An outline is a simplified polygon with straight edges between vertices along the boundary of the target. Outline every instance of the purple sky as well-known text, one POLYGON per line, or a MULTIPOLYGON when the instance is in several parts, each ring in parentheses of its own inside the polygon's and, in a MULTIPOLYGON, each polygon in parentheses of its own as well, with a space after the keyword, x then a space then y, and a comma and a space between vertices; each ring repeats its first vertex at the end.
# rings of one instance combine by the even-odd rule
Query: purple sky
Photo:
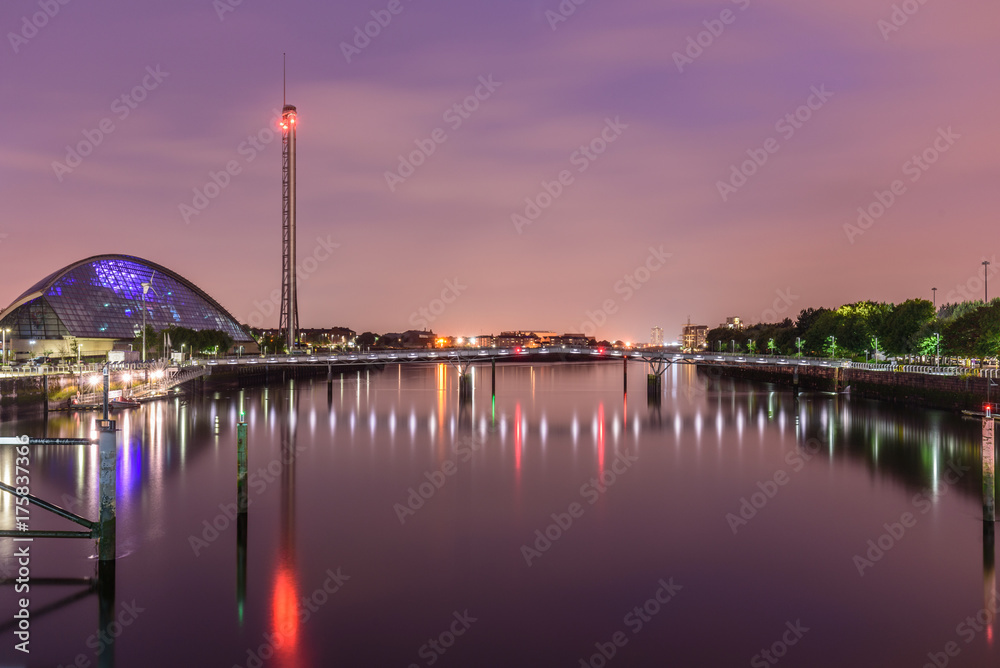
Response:
POLYGON ((0 5, 3 140, 0 144, 2 295, 4 306, 44 274, 89 255, 118 251, 162 263, 203 287, 242 321, 277 326, 270 294, 280 286, 280 138, 253 147, 247 138, 273 127, 273 112, 281 106, 281 52, 288 52, 288 102, 299 107, 298 252, 304 264, 298 299, 301 324, 396 332, 425 322, 438 333, 463 335, 517 328, 591 332, 602 338, 646 341, 654 324, 674 339, 685 319, 713 326, 733 314, 752 322, 796 315, 805 306, 833 306, 860 299, 896 301, 938 293, 938 302, 982 296, 980 261, 992 258, 998 199, 1000 8, 993 0, 907 0, 890 29, 895 4, 887 0, 586 1, 565 21, 554 22, 560 0, 409 0, 342 3, 212 0, 162 2, 7 0, 0 5), (388 185, 386 175, 439 128, 436 150, 404 182, 388 185), (389 6, 401 11, 347 62, 342 44, 389 6), (230 160, 240 172, 198 213, 181 212, 230 160), (894 202, 867 229, 857 226, 858 213, 897 181, 894 202), (737 189, 719 189, 750 151, 768 160, 737 189), (563 190, 529 225, 512 222, 545 189, 563 190), (88 133, 101 142, 72 170, 55 167, 88 133), (465 119, 447 111, 478 90, 483 99, 465 119), (612 140, 595 160, 575 151, 602 136, 612 140), (702 33, 703 51, 680 65, 677 57, 702 33), (24 28, 47 1, 59 11, 24 28), (781 120, 809 101, 802 123, 781 120), (121 97, 146 82, 138 103, 121 97), (907 162, 926 151, 933 164, 907 162))

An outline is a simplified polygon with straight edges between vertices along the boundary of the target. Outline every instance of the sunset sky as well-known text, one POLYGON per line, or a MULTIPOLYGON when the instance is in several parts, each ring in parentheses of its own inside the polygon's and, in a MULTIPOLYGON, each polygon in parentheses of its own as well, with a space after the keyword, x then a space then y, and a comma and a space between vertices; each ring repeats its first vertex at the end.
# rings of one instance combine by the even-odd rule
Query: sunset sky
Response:
MULTIPOLYGON (((937 294, 939 303, 981 296, 982 260, 994 260, 998 202, 1000 8, 993 0, 766 0, 586 0, 543 0, 385 0, 346 2, 247 0, 177 0, 169 2, 6 0, 0 6, 0 114, 5 128, 0 146, 0 303, 7 304, 43 275, 90 255, 125 252, 163 264, 205 289, 242 321, 276 327, 278 310, 269 297, 280 285, 280 137, 272 133, 282 101, 282 52, 287 52, 287 100, 298 107, 298 253, 303 263, 298 295, 301 325, 387 332, 426 324, 438 333, 460 335, 523 329, 586 331, 606 339, 647 340, 654 324, 675 339, 684 320, 714 326, 733 314, 752 322, 793 317, 806 306, 833 306, 861 299, 896 301, 937 294), (435 148, 411 173, 399 164, 420 146, 435 148), (859 222, 859 206, 881 215, 859 222)), ((1000 274, 989 286, 1000 296, 1000 274)))

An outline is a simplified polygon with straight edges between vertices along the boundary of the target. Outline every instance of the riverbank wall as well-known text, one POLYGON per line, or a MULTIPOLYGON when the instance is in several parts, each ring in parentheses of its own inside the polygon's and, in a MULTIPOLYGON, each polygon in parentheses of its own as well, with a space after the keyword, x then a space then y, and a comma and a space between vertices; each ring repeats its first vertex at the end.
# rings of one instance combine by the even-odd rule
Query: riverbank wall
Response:
POLYGON ((751 381, 775 383, 804 391, 843 391, 849 387, 851 395, 891 402, 954 411, 968 410, 979 411, 987 401, 1000 402, 1000 386, 991 386, 992 379, 972 376, 941 375, 900 371, 877 371, 851 368, 755 364, 739 366, 699 367, 699 374, 717 377, 728 377, 751 381))

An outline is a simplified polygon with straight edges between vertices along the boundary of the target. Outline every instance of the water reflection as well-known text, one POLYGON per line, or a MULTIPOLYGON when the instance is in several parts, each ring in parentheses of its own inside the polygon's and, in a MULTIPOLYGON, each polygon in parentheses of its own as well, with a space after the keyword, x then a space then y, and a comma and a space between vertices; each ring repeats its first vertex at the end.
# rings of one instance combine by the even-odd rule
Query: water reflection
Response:
MULTIPOLYGON (((928 491, 931 505, 953 492, 974 509, 981 498, 979 423, 943 413, 905 409, 822 393, 795 394, 782 388, 697 375, 692 369, 672 370, 664 377, 664 400, 628 404, 621 391, 621 370, 584 364, 558 368, 502 365, 495 398, 488 383, 474 383, 471 399, 460 402, 455 369, 439 364, 430 368, 389 368, 381 374, 358 373, 278 388, 159 402, 119 416, 122 431, 118 483, 122 542, 156 543, 178 494, 194 494, 195 482, 225 480, 227 501, 235 491, 231 474, 235 424, 245 405, 253 445, 272 445, 268 459, 280 456, 281 472, 269 494, 273 516, 263 502, 253 505, 255 533, 266 537, 248 550, 246 522, 236 524, 236 613, 244 633, 235 637, 234 661, 262 633, 281 638, 268 665, 308 666, 321 633, 303 628, 299 612, 304 586, 317 581, 309 565, 313 551, 364 550, 378 544, 383 554, 401 545, 425 547, 406 556, 427 565, 443 558, 447 573, 433 584, 490 597, 489 575, 499 572, 512 590, 551 565, 567 564, 576 578, 588 551, 611 558, 610 546, 627 545, 628 568, 643 566, 645 548, 658 559, 701 549, 714 560, 746 548, 799 493, 816 507, 828 502, 799 482, 740 543, 713 542, 711 527, 737 497, 753 486, 765 455, 821 444, 813 471, 852 472, 832 479, 867 482, 883 496, 879 509, 905 507, 916 492, 928 491), (492 572, 482 564, 529 535, 540 520, 578 498, 579 483, 606 473, 622 451, 639 452, 652 485, 636 474, 600 500, 600 512, 591 513, 527 575, 507 564, 492 572), (319 488, 309 469, 337 462, 327 480, 345 472, 369 474, 363 485, 339 478, 352 513, 372 513, 372 534, 356 531, 337 514, 338 538, 309 531, 297 532, 298 503, 311 505, 342 491, 319 488), (407 487, 454 456, 453 444, 473 435, 486 444, 402 531, 389 510, 407 487), (633 535, 672 534, 685 538, 658 553, 633 535), (683 488, 682 476, 696 477, 703 487, 719 486, 686 506, 703 489, 683 488), (709 505, 722 497, 727 507, 711 516, 693 505, 709 505), (569 544, 596 534, 601 536, 574 553, 569 544), (625 507, 640 519, 621 533, 615 525, 629 522, 625 507), (971 468, 967 475, 948 478, 953 466, 971 468), (406 543, 401 537, 426 535, 428 543, 406 543), (298 469, 299 441, 310 459, 298 469), (257 521, 277 517, 277 527, 257 521)), ((41 488, 79 502, 78 513, 95 516, 96 452, 75 445, 38 448, 33 463, 41 488)), ((982 536, 982 592, 978 583, 979 545, 963 544, 964 556, 976 573, 963 581, 962 596, 972 609, 990 606, 995 594, 995 540, 991 526, 982 536)), ((92 414, 55 415, 46 424, 50 435, 77 436, 94 428, 92 414)), ((170 539, 186 548, 186 535, 218 500, 199 488, 205 497, 170 539)), ((225 554, 225 618, 232 624, 232 553, 225 554)), ((407 564, 401 559, 367 573, 389 579, 407 564)), ((0 449, 0 478, 13 475, 13 457, 0 449)), ((14 516, 9 497, 0 494, 0 517, 14 516)), ((633 600, 602 601, 602 609, 632 605, 633 600)), ((349 624, 331 605, 322 614, 349 624)), ((566 574, 565 590, 584 586, 566 574)), ((251 471, 268 464, 260 455, 251 462, 251 471)), ((474 604, 456 595, 447 605, 474 604)), ((19 432, 43 427, 21 422, 19 432)), ((888 578, 889 567, 879 566, 878 577, 888 578)), ((992 646, 994 625, 983 636, 992 646)), ((195 562, 191 569, 204 569, 207 559, 195 562)), ((231 533, 224 549, 233 550, 231 533)), ((768 557, 779 552, 769 543, 768 557)), ((9 544, 0 544, 9 559, 9 544)))
POLYGON ((995 523, 983 523, 983 609, 993 613, 989 618, 986 631, 987 641, 991 647, 993 646, 997 621, 995 613, 999 612, 996 584, 995 563, 995 523))
POLYGON ((279 547, 273 586, 271 610, 271 625, 273 637, 281 639, 276 648, 275 653, 278 665, 293 667, 301 666, 300 624, 299 607, 300 589, 296 555, 296 501, 297 433, 298 414, 295 381, 291 380, 289 384, 283 422, 281 426, 281 458, 279 547))

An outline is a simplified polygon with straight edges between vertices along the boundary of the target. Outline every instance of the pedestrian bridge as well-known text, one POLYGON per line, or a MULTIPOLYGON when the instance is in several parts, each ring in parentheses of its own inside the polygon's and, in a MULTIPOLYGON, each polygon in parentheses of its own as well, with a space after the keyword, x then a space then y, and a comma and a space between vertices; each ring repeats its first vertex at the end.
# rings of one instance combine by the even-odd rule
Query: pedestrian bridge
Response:
POLYGON ((647 362, 657 374, 672 364, 681 363, 709 366, 715 365, 732 366, 760 365, 805 366, 938 375, 966 375, 994 378, 1000 377, 1000 369, 956 366, 938 366, 885 363, 858 363, 842 359, 773 355, 755 355, 724 353, 686 353, 663 350, 631 350, 562 346, 534 347, 395 350, 307 355, 296 354, 288 355, 247 356, 203 359, 187 363, 208 366, 266 366, 307 365, 354 366, 367 364, 376 365, 411 363, 450 363, 465 371, 470 365, 492 363, 497 361, 550 362, 577 362, 585 360, 606 361, 619 359, 647 362))

